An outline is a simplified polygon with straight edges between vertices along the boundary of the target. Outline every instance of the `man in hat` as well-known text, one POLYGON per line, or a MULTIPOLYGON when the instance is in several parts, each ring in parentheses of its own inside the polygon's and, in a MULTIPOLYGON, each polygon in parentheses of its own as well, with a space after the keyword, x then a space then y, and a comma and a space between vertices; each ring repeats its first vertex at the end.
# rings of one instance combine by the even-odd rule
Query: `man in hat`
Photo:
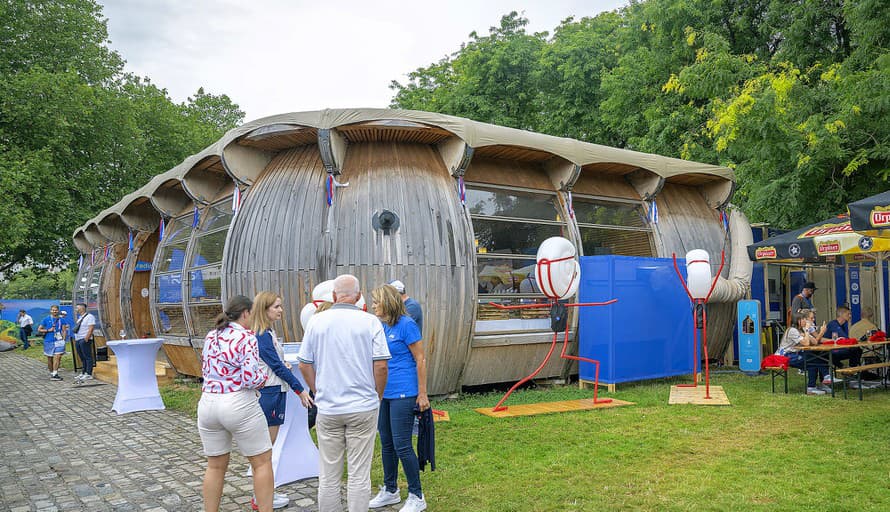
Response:
POLYGON ((396 289, 400 294, 407 313, 416 323, 422 335, 423 330, 423 313, 420 304, 406 293, 406 288, 404 283, 399 280, 393 280, 388 284, 396 289))
POLYGON ((808 309, 814 311, 816 310, 812 302, 812 298, 816 289, 815 282, 810 281, 805 282, 801 292, 792 299, 791 310, 792 315, 803 309, 808 309))

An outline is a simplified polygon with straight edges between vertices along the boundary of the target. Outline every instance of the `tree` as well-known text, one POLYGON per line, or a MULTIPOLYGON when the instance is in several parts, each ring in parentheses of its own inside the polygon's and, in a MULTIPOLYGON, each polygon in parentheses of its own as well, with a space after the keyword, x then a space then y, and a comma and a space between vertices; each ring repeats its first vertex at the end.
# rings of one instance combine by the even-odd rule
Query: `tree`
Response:
POLYGON ((154 176, 180 163, 185 157, 206 147, 243 120, 243 112, 225 95, 214 96, 201 89, 187 103, 177 104, 149 80, 122 72, 122 57, 107 48, 107 31, 100 7, 92 0, 56 1, 6 1, 0 7, 0 185, 6 194, 0 218, 4 236, 0 238, 0 273, 24 264, 48 267, 69 265, 75 252, 70 239, 73 230, 154 176))
POLYGON ((25 268, 8 281, 0 281, 0 297, 7 299, 51 299, 70 300, 75 277, 74 270, 65 270, 58 272, 51 272, 39 269, 25 268))

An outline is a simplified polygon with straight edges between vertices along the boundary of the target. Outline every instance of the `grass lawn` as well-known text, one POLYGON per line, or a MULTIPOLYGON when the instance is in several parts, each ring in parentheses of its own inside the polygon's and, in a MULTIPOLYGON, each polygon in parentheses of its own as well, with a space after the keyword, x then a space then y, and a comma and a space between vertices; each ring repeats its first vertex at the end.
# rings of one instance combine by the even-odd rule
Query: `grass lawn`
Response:
MULTIPOLYGON (((435 402, 433 407, 449 411, 452 421, 436 424, 437 471, 421 473, 425 495, 432 511, 510 511, 669 510, 890 511, 890 467, 884 459, 890 446, 890 393, 880 390, 866 391, 865 400, 820 397, 807 397, 802 392, 804 378, 791 369, 790 395, 770 393, 769 376, 748 377, 738 373, 713 374, 712 384, 724 386, 732 407, 668 406, 669 387, 680 380, 665 380, 620 386, 613 396, 637 405, 609 409, 496 420, 479 414, 472 409, 495 405, 501 393, 463 395, 460 399, 435 402)), ((517 391, 507 405, 590 397, 593 393, 570 386, 517 391)), ((167 406, 194 415, 201 388, 195 384, 172 384, 160 389, 167 406)), ((371 473, 375 491, 383 479, 378 454, 371 473)), ((25 354, 44 360, 40 348, 33 348, 25 354)), ((400 476, 403 497, 407 485, 400 476)), ((62 365, 71 368, 70 355, 62 365)))

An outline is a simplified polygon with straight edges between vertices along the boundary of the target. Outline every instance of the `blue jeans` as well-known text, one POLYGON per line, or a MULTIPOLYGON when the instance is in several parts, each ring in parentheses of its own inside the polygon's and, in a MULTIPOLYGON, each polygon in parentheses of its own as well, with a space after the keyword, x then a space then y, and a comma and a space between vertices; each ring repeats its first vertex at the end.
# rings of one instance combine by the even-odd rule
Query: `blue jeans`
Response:
POLYGON ((20 328, 20 338, 23 343, 23 348, 27 350, 30 346, 30 344, 28 338, 28 332, 25 328, 20 328))
POLYGON ((93 359, 92 342, 84 339, 75 341, 75 348, 83 366, 83 373, 90 375, 92 375, 94 363, 93 359))
POLYGON ((414 422, 414 415, 413 410, 417 396, 397 399, 383 399, 380 406, 378 421, 378 430, 380 435, 382 450, 382 459, 384 474, 384 483, 388 492, 394 492, 398 490, 397 482, 398 464, 400 460, 408 483, 408 491, 418 497, 422 497, 422 492, 419 473, 419 464, 416 453, 412 445, 412 433, 414 422))
POLYGON ((826 361, 820 359, 809 353, 793 352, 785 354, 789 359, 789 366, 801 369, 804 369, 804 361, 806 361, 807 375, 807 387, 816 387, 817 383, 817 373, 821 370, 825 376, 828 374, 828 366, 826 361))
POLYGON ((848 358, 849 360, 850 367, 859 366, 861 362, 862 349, 858 348, 843 348, 839 349, 833 350, 831 356, 837 367, 837 363, 848 358))

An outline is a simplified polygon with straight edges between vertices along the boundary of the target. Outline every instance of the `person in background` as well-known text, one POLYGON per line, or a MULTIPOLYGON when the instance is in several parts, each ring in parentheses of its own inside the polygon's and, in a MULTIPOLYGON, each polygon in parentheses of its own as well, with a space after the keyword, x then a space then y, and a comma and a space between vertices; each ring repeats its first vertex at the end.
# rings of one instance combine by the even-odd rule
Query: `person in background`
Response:
POLYGON ((861 312, 861 319, 850 327, 849 332, 850 337, 858 340, 874 331, 878 330, 878 328, 873 322, 873 317, 874 313, 872 307, 864 307, 861 312))
POLYGON ((93 333, 96 322, 95 318, 92 314, 88 313, 86 304, 79 302, 76 306, 77 321, 73 329, 75 349, 82 363, 82 373, 74 378, 81 382, 94 379, 92 375, 94 362, 93 359, 93 333))
POLYGON ((814 282, 809 281, 804 283, 803 287, 800 293, 793 298, 791 306, 791 315, 804 309, 815 312, 815 308, 812 302, 812 297, 817 289, 814 282))
POLYGON ((50 315, 43 319, 38 327, 38 333, 44 335, 44 354, 47 358, 47 364, 51 380, 60 381, 64 379, 58 373, 61 361, 61 357, 64 353, 68 327, 67 323, 62 320, 60 313, 60 309, 58 305, 52 305, 50 309, 50 315))
POLYGON ((406 288, 403 282, 399 280, 393 280, 388 284, 397 290, 401 297, 401 299, 404 303, 406 314, 412 318, 417 325, 418 328, 422 335, 423 329, 423 312, 420 304, 406 293, 406 288))
POLYGON ((33 319, 23 308, 18 312, 17 323, 20 330, 19 334, 22 342, 23 343, 22 350, 27 350, 30 346, 29 338, 33 332, 33 319))
MULTIPOLYGON (((834 340, 850 337, 849 329, 852 316, 851 310, 845 306, 837 306, 836 318, 828 323, 824 337, 834 340)), ((832 351, 831 355, 834 361, 839 361, 848 360, 851 367, 859 366, 861 363, 862 349, 855 347, 850 347, 846 348, 839 348, 832 351)), ((830 385, 832 380, 830 375, 826 375, 823 381, 824 385, 830 385)))
POLYGON ((316 428, 319 453, 318 506, 320 512, 341 512, 340 485, 342 479, 344 458, 348 466, 347 503, 349 512, 367 512, 370 496, 370 477, 379 405, 387 379, 387 361, 390 357, 383 329, 376 317, 354 306, 361 296, 358 279, 351 275, 340 275, 334 281, 333 298, 335 303, 329 310, 313 314, 307 324, 299 354, 299 367, 307 384, 315 392, 318 410, 316 428))
POLYGON ((416 324, 406 313, 405 305, 395 286, 385 285, 375 289, 372 293, 374 314, 381 320, 391 357, 389 364, 388 379, 380 406, 378 420, 384 476, 384 485, 380 486, 379 493, 368 503, 371 509, 399 503, 401 499, 397 483, 399 460, 408 482, 408 495, 405 505, 400 510, 404 512, 419 512, 427 508, 420 480, 418 457, 412 445, 412 435, 416 408, 420 413, 430 408, 426 383, 427 368, 420 330, 416 324))
MULTIPOLYGON (((267 422, 271 443, 274 445, 279 429, 285 419, 288 387, 298 395, 303 406, 308 408, 312 404, 312 400, 297 378, 290 370, 291 366, 283 361, 284 353, 272 325, 281 319, 283 314, 282 301, 280 296, 270 291, 263 291, 255 296, 253 309, 257 312, 252 315, 252 330, 256 333, 261 367, 268 376, 265 386, 262 388, 259 401, 267 422)), ((273 493, 273 509, 287 506, 290 500, 286 494, 273 493)))
POLYGON ((789 365, 796 368, 803 369, 806 365, 807 377, 807 395, 823 395, 827 392, 817 386, 817 377, 820 370, 826 375, 828 374, 828 366, 826 362, 813 356, 808 352, 802 352, 798 349, 803 346, 819 345, 818 340, 826 330, 824 323, 817 332, 819 337, 815 337, 807 331, 807 325, 811 312, 805 309, 792 314, 792 324, 788 329, 782 339, 776 355, 784 356, 789 358, 789 365))
POLYGON ((204 340, 202 356, 202 394, 198 406, 197 424, 204 451, 208 461, 203 483, 204 512, 218 512, 234 437, 243 455, 247 457, 253 472, 255 504, 260 512, 271 512, 274 488, 271 452, 272 445, 263 412, 259 404, 259 390, 264 386, 267 376, 261 367, 256 337, 249 327, 253 303, 248 297, 237 295, 227 301, 224 312, 216 318, 216 327, 207 334, 204 340))

